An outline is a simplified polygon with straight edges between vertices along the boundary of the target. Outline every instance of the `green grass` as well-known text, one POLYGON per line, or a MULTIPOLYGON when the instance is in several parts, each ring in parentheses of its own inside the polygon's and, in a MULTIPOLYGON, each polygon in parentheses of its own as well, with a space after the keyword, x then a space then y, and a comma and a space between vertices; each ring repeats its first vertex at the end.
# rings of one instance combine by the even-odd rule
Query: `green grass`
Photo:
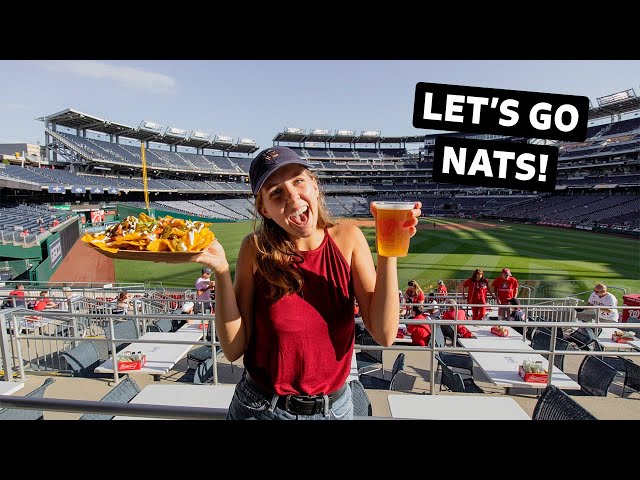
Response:
MULTIPOLYGON (((495 278, 507 266, 520 283, 538 287, 538 292, 556 296, 589 290, 598 282, 626 288, 628 294, 640 292, 640 244, 638 240, 574 230, 486 221, 496 227, 481 229, 464 228, 467 220, 435 218, 438 225, 458 225, 464 227, 451 230, 429 228, 435 219, 422 219, 427 225, 426 230, 421 230, 412 238, 409 256, 399 259, 398 274, 403 289, 409 279, 415 279, 428 291, 435 289, 437 280, 465 279, 477 268, 482 268, 489 279, 495 278)), ((117 282, 160 282, 166 287, 192 289, 196 280, 200 275, 201 265, 194 263, 180 265, 118 260, 115 265, 117 282)), ((224 247, 233 272, 241 239, 252 230, 252 222, 214 224, 213 230, 224 247)), ((375 261, 374 228, 362 228, 369 242, 375 261)), ((622 304, 621 291, 612 289, 614 293, 622 304)))

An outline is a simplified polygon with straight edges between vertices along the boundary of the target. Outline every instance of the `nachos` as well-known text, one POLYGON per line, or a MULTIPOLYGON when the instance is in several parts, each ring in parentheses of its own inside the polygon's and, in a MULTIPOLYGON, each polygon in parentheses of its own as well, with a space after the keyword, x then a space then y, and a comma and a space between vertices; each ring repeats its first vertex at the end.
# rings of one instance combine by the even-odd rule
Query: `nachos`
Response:
POLYGON ((129 216, 119 223, 110 226, 103 232, 93 234, 87 233, 82 237, 82 241, 114 254, 120 250, 162 252, 200 252, 207 248, 215 239, 215 235, 209 229, 210 223, 199 221, 185 220, 168 216, 156 218, 140 213, 138 218, 129 216))

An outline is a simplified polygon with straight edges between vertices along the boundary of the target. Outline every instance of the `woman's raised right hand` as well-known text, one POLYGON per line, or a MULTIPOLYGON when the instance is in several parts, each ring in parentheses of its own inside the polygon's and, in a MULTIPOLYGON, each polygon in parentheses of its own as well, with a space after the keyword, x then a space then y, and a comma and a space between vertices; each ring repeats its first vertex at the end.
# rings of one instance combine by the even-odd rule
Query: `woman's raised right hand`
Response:
POLYGON ((210 246, 199 255, 191 260, 202 264, 212 269, 215 274, 220 274, 230 269, 229 266, 224 249, 218 240, 216 238, 210 246))

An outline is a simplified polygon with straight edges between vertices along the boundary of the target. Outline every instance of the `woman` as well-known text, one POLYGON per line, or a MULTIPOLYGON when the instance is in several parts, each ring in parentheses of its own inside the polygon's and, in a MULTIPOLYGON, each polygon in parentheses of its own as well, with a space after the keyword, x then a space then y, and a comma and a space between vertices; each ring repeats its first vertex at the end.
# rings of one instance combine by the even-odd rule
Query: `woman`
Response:
MULTIPOLYGON (((424 292, 418 283, 414 280, 410 280, 408 283, 408 287, 405 293, 405 302, 415 304, 424 303, 425 299, 425 295, 424 292)), ((412 313, 411 307, 407 307, 405 317, 406 318, 411 317, 412 313)))
MULTIPOLYGON (((239 252, 233 285, 224 249, 217 240, 194 260, 212 269, 216 279, 216 332, 226 358, 232 362, 244 355, 245 374, 237 386, 227 415, 228 419, 352 419, 353 409, 350 388, 346 381, 349 374, 354 344, 354 297, 359 302, 360 314, 367 329, 380 345, 389 346, 395 340, 398 328, 397 257, 379 257, 376 271, 367 241, 359 228, 352 224, 334 224, 330 219, 315 175, 309 171, 309 164, 288 147, 274 147, 261 151, 250 164, 250 180, 257 213, 262 220, 243 241, 239 252)), ((404 226, 414 235, 421 204, 417 201, 411 219, 404 226)))
POLYGON ((124 315, 128 315, 129 304, 130 304, 129 300, 129 296, 128 291, 124 290, 118 295, 117 299, 116 308, 113 313, 120 313, 124 315))
MULTIPOLYGON (((462 285, 462 293, 467 295, 467 304, 487 304, 487 293, 490 293, 489 284, 488 280, 484 276, 482 269, 476 269, 470 278, 465 280, 462 285)), ((485 317, 487 310, 485 306, 476 306, 472 308, 472 320, 481 320, 485 317)))

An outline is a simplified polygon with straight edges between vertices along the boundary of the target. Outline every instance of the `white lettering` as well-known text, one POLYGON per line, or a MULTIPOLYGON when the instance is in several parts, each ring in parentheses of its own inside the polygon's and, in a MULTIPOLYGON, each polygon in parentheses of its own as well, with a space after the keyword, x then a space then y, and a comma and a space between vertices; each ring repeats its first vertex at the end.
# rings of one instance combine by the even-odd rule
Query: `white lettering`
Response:
POLYGON ((488 98, 483 97, 467 96, 467 102, 473 105, 472 124, 480 124, 481 109, 483 105, 488 105, 489 103, 488 98))
POLYGON ((442 119, 442 115, 439 113, 433 113, 431 112, 433 97, 433 93, 429 92, 425 92, 423 118, 427 120, 434 120, 439 121, 442 119))
POLYGON ((536 171, 534 166, 529 164, 528 162, 535 162, 535 155, 528 153, 524 153, 517 157, 516 164, 517 168, 527 173, 516 172, 515 177, 519 180, 526 181, 532 179, 534 176, 536 171))
POLYGON ((461 123, 464 121, 464 117, 461 115, 455 115, 455 113, 463 112, 463 105, 459 104, 465 102, 465 97, 460 95, 451 95, 451 94, 447 96, 445 114, 445 121, 461 123))
POLYGON ((572 130, 577 125, 578 121, 579 114, 576 108, 573 105, 567 104, 559 107, 555 114, 554 119, 555 124, 558 129, 563 132, 568 132, 572 130), (562 120, 562 115, 566 112, 570 113, 571 120, 569 124, 565 125, 562 120))
POLYGON ((462 147, 460 150, 460 154, 459 158, 456 154, 455 147, 445 146, 443 156, 443 163, 442 172, 446 174, 450 173, 450 165, 452 165, 455 171, 459 175, 464 175, 465 171, 466 155, 466 148, 462 147))
POLYGON ((494 151, 493 155, 500 160, 499 173, 498 177, 501 179, 505 179, 507 170, 507 161, 515 159, 515 152, 498 151, 494 151))
POLYGON ((547 112, 551 110, 551 105, 545 102, 541 102, 533 106, 533 108, 531 109, 529 117, 531 125, 538 130, 548 130, 551 125, 551 115, 548 113, 540 113, 538 121, 538 112, 544 109, 547 112))
POLYGON ((519 119, 519 114, 514 110, 510 110, 509 107, 517 108, 519 104, 518 100, 511 99, 507 99, 501 103, 500 108, 500 113, 509 119, 501 119, 497 122, 502 126, 509 127, 516 125, 519 119))
POLYGON ((468 172, 468 176, 474 176, 478 171, 482 171, 486 177, 493 177, 490 160, 489 159, 487 150, 483 149, 479 149, 477 152, 468 172))

